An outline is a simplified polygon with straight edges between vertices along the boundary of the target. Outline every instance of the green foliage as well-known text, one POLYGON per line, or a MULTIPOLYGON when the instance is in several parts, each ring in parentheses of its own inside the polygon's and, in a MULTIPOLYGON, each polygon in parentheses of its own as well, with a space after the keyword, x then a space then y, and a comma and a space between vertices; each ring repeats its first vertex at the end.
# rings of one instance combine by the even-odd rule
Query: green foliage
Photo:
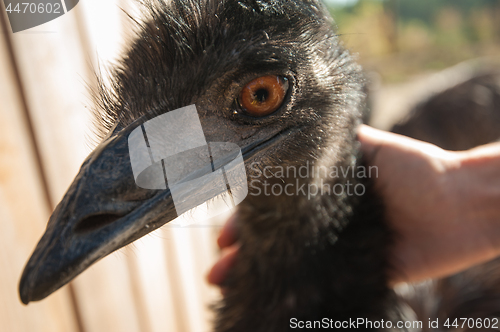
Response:
POLYGON ((435 23, 436 17, 443 8, 453 8, 459 11, 464 17, 473 10, 482 9, 487 9, 495 6, 498 4, 498 0, 399 0, 398 3, 398 10, 400 19, 404 22, 409 20, 416 19, 422 21, 431 26, 435 23))
POLYGON ((331 6, 330 9, 339 27, 339 31, 347 46, 360 54, 360 60, 366 67, 382 72, 384 78, 395 76, 401 77, 401 71, 409 74, 424 69, 439 69, 474 57, 486 55, 499 57, 500 53, 500 0, 360 0, 353 5, 341 7, 331 6))

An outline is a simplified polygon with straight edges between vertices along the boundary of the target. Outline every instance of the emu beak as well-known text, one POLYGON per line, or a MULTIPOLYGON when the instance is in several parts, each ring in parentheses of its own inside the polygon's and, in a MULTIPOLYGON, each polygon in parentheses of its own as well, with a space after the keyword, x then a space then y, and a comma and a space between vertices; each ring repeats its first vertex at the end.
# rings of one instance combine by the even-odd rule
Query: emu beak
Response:
MULTIPOLYGON (((116 250, 128 244, 174 219, 188 208, 179 210, 173 186, 168 187, 165 180, 162 188, 146 189, 139 187, 129 147, 129 138, 143 128, 139 120, 121 130, 116 130, 97 147, 84 162, 79 172, 62 200, 57 206, 50 219, 45 232, 35 249, 25 268, 21 278, 19 288, 21 300, 24 304, 43 299, 67 283, 95 262, 116 250)), ((230 154, 219 149, 218 162, 214 159, 205 167, 187 167, 190 171, 178 174, 183 180, 196 179, 215 172, 224 166, 227 174, 231 175, 224 165, 235 159, 234 144, 228 143, 234 147, 230 154)), ((195 193, 208 194, 213 197, 221 193, 210 181, 196 186, 195 193)), ((247 192, 240 192, 241 196, 235 197, 236 204, 243 200, 247 192)), ((243 180, 245 191, 247 179, 243 168, 243 180)), ((224 184, 228 184, 232 181, 227 178, 224 184)), ((239 184, 232 183, 232 188, 241 184, 241 180, 239 184)), ((242 166, 244 161, 239 153, 242 166)), ((213 149, 210 156, 214 156, 213 149)))

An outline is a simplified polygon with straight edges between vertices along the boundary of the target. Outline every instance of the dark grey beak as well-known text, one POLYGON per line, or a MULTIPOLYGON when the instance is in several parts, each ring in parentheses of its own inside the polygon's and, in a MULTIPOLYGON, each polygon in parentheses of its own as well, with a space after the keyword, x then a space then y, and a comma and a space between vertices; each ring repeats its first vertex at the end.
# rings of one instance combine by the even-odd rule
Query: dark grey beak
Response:
MULTIPOLYGON (((184 199, 178 195, 175 206, 171 191, 176 192, 164 184, 162 190, 144 189, 138 186, 134 174, 129 152, 129 138, 134 129, 141 128, 139 120, 123 129, 117 129, 94 150, 83 164, 74 181, 50 218, 45 233, 37 245, 22 274, 19 288, 21 300, 24 304, 43 299, 67 283, 96 261, 152 231, 175 218, 180 214, 178 201, 184 199)), ((189 181, 213 173, 236 157, 234 150, 223 149, 228 146, 223 144, 221 149, 214 151, 215 143, 211 152, 219 155, 208 167, 188 167, 189 172, 177 172, 176 177, 184 179, 176 183, 189 181)), ((199 182, 195 192, 214 197, 221 192, 209 181, 199 182)), ((198 155, 204 152, 194 149, 191 154, 198 155)), ((237 197, 239 202, 247 195, 237 197)), ((252 150, 256 143, 246 149, 252 150)), ((246 188, 246 175, 243 180, 246 188)))
POLYGON ((22 274, 19 291, 22 302, 26 304, 32 301, 41 300, 67 283, 93 263, 101 258, 159 227, 177 216, 169 190, 148 190, 139 188, 135 183, 131 168, 127 138, 134 126, 131 125, 108 138, 97 147, 84 162, 78 174, 62 200, 58 205, 49 220, 46 231, 36 247, 22 274))

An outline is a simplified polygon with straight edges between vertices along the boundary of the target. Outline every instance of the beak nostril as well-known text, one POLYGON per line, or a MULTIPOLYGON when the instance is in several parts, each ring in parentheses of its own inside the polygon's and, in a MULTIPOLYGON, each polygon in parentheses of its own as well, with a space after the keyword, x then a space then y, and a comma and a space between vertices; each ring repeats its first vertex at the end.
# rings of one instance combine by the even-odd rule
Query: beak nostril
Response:
POLYGON ((90 232, 94 231, 110 224, 122 217, 118 215, 110 213, 105 213, 103 214, 99 214, 90 216, 85 218, 81 220, 76 224, 74 228, 74 232, 78 234, 90 232))

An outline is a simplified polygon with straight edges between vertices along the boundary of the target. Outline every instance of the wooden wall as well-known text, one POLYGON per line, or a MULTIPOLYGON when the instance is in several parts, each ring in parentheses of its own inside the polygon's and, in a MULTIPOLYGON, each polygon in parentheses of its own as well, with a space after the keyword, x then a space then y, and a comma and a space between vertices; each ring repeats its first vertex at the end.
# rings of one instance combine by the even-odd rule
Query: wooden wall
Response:
POLYGON ((168 225, 100 261, 75 279, 70 285, 64 287, 43 301, 22 305, 18 296, 18 283, 23 267, 43 232, 50 213, 62 196, 76 174, 83 160, 91 150, 88 136, 92 136, 88 107, 92 107, 87 88, 95 85, 94 68, 113 61, 132 37, 132 25, 121 8, 137 15, 137 10, 130 5, 131 1, 107 0, 83 0, 69 13, 55 20, 25 31, 12 34, 2 7, 0 33, 0 331, 17 332, 98 332, 102 331, 141 332, 165 331, 194 332, 210 331, 211 312, 206 307, 218 298, 218 291, 205 283, 205 274, 218 255, 214 240, 219 228, 195 225, 188 227, 168 225))

